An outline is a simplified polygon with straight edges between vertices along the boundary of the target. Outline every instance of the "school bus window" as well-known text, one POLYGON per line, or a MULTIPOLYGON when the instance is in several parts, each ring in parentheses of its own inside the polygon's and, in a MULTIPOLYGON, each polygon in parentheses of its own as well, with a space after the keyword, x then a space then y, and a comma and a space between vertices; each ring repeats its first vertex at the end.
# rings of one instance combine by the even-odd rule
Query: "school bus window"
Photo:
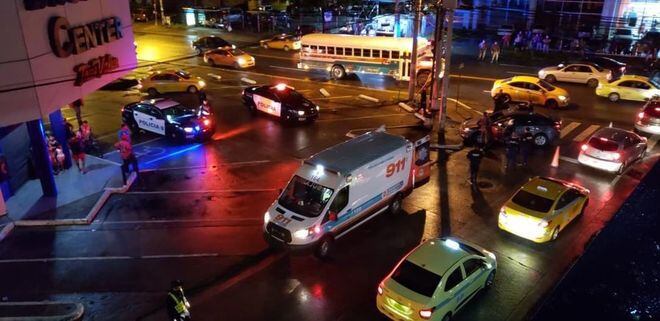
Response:
POLYGON ((327 53, 330 54, 335 54, 335 48, 333 47, 327 47, 327 53))
POLYGON ((380 50, 372 50, 372 57, 375 58, 379 58, 380 56, 380 50))
POLYGON ((344 48, 336 48, 336 54, 339 55, 344 55, 344 48))
POLYGON ((381 56, 382 54, 382 58, 390 58, 390 51, 387 51, 383 50, 381 56))
POLYGON ((391 58, 394 59, 399 59, 400 55, 401 54, 397 51, 392 51, 391 58))
POLYGON ((317 46, 313 45, 312 44, 311 49, 312 51, 316 51, 317 50, 317 46))
POLYGON ((320 53, 326 53, 326 47, 324 46, 319 46, 318 51, 320 53))
POLYGON ((303 45, 302 48, 303 51, 309 51, 309 49, 310 49, 308 45, 303 45))
POLYGON ((357 56, 362 56, 362 49, 356 48, 354 50, 354 55, 357 56))
POLYGON ((345 54, 349 56, 352 56, 353 54, 353 49, 351 48, 345 48, 345 54))
POLYGON ((364 49, 363 52, 363 57, 371 57, 371 49, 364 49))

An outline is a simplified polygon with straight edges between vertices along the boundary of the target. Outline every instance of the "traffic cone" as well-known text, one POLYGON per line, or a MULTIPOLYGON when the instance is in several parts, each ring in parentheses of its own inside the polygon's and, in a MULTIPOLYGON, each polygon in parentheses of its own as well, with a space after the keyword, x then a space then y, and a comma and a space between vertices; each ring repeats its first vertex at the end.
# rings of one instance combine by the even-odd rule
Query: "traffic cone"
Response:
POLYGON ((551 163, 551 167, 557 168, 559 165, 560 148, 561 147, 557 146, 551 163))

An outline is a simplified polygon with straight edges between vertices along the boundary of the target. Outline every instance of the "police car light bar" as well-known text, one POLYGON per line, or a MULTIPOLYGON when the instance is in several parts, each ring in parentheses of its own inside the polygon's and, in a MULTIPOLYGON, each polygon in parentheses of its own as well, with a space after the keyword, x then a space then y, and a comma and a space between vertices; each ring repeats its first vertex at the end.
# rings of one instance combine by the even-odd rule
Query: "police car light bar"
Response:
POLYGON ((444 242, 446 246, 450 248, 451 249, 456 250, 460 249, 460 247, 459 243, 455 241, 450 239, 446 239, 444 242))

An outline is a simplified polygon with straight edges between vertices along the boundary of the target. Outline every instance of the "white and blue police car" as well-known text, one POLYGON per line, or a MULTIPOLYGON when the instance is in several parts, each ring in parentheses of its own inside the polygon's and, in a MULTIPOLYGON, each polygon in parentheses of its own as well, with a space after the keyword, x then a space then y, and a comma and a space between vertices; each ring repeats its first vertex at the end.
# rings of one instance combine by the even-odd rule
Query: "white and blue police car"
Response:
POLYGON ((242 97, 243 102, 253 114, 261 112, 277 117, 282 121, 287 122, 313 122, 318 118, 319 114, 319 106, 318 106, 291 87, 281 83, 273 86, 268 85, 264 86, 254 86, 248 87, 243 90, 242 97))

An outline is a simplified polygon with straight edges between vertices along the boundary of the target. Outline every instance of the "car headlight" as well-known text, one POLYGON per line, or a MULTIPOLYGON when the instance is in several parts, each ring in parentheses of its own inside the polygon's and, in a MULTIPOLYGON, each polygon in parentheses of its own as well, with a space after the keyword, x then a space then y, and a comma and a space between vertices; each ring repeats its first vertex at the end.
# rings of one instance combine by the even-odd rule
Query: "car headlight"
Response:
POLYGON ((270 216, 269 212, 266 212, 264 215, 264 222, 265 224, 269 222, 270 220, 270 216))
POLYGON ((294 237, 298 238, 299 239, 305 239, 308 237, 309 233, 310 232, 306 229, 302 229, 293 233, 294 237))
POLYGON ((198 84, 200 87, 205 87, 206 85, 205 81, 201 80, 200 81, 199 79, 198 84))
POLYGON ((185 127, 184 130, 186 133, 191 133, 193 132, 193 128, 191 127, 185 127))
POLYGON ((317 111, 320 111, 320 106, 316 105, 318 106, 315 107, 317 111))
POLYGON ((242 65, 246 63, 245 59, 243 58, 238 58, 237 62, 238 62, 239 65, 242 65))
POLYGON ((507 214, 504 208, 502 208, 500 209, 499 218, 502 220, 506 220, 507 218, 507 214))
POLYGON ((301 110, 297 111, 297 113, 299 116, 303 116, 305 115, 305 111, 301 110))
POLYGON ((562 95, 559 95, 558 98, 560 101, 566 101, 567 99, 567 97, 562 95))

